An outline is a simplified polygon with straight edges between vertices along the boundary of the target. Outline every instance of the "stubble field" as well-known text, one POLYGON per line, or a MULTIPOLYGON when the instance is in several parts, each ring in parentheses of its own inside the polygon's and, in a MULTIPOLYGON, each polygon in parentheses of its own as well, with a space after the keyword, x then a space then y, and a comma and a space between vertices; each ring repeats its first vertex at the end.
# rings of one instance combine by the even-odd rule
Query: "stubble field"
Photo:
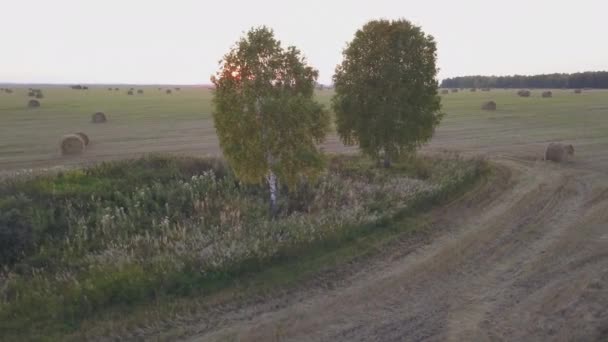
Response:
MULTIPOLYGON (((0 93, 0 169, 5 171, 26 168, 40 168, 89 163, 96 161, 129 158, 152 152, 185 154, 199 156, 216 155, 220 152, 211 117, 211 90, 200 87, 183 87, 169 95, 155 86, 133 87, 144 90, 144 94, 126 95, 129 87, 121 86, 119 91, 110 91, 105 87, 92 87, 88 90, 73 90, 64 86, 43 88, 44 97, 39 108, 27 108, 27 88, 14 88, 15 92, 11 94, 0 93), (75 157, 62 157, 59 152, 59 143, 62 136, 74 132, 85 132, 92 141, 85 154, 75 157), (101 110, 109 117, 106 124, 91 124, 91 114, 101 110)), ((539 90, 533 90, 531 98, 522 98, 515 95, 516 90, 493 90, 489 92, 472 92, 465 90, 443 96, 443 110, 447 114, 430 146, 431 149, 451 149, 469 152, 525 156, 531 158, 541 158, 544 146, 550 141, 567 141, 575 144, 577 155, 594 158, 595 164, 607 165, 608 156, 601 153, 608 144, 608 91, 590 90, 578 95, 569 90, 553 90, 553 98, 541 98, 539 90), (494 99, 499 109, 494 112, 481 111, 481 103, 494 99)), ((332 133, 325 144, 328 151, 342 151, 347 150, 332 133)), ((329 106, 331 90, 317 92, 319 101, 329 106)))

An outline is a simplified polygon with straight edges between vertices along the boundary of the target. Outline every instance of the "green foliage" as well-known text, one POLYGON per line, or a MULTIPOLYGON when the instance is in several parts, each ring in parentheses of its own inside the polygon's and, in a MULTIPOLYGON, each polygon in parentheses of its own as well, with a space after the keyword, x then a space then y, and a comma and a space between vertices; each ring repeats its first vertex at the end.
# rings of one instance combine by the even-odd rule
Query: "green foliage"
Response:
POLYGON ((317 146, 324 138, 329 128, 329 115, 320 104, 313 100, 314 89, 318 75, 318 71, 307 65, 299 50, 292 46, 284 50, 271 29, 263 27, 250 30, 222 60, 220 69, 212 81, 216 87, 213 99, 214 110, 213 117, 222 150, 239 179, 249 183, 260 183, 271 170, 284 182, 293 187, 302 176, 314 176, 322 170, 323 162, 322 154, 318 151, 317 146))
POLYGON ((414 149, 430 139, 442 116, 436 76, 436 46, 433 37, 427 35, 419 28, 404 20, 392 21, 381 20, 369 22, 355 34, 355 38, 348 45, 344 52, 344 60, 337 68, 334 76, 335 94, 332 103, 336 118, 337 131, 344 143, 351 145, 358 144, 363 152, 375 158, 384 153, 386 160, 395 158, 414 149))
POLYGON ((73 331, 85 319, 109 309, 174 297, 205 293, 224 286, 240 276, 263 268, 287 254, 302 255, 314 244, 329 241, 342 241, 344 237, 357 235, 364 226, 369 234, 386 219, 404 210, 432 204, 478 176, 480 168, 477 164, 456 158, 437 160, 417 157, 387 170, 376 168, 374 162, 360 157, 342 156, 330 158, 328 171, 313 181, 299 183, 287 200, 280 202, 280 215, 272 221, 265 215, 267 203, 261 199, 262 186, 240 184, 220 160, 152 156, 137 160, 106 163, 88 169, 68 171, 58 174, 5 180, 0 185, 0 243, 3 247, 0 263, 0 339, 13 340, 23 332, 41 333, 47 330, 73 331))

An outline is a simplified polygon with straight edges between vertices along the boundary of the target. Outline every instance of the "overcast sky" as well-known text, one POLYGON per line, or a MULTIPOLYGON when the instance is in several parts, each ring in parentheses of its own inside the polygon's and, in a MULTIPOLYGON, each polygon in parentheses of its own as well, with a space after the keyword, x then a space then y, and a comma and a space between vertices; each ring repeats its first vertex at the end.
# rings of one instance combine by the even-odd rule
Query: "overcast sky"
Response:
POLYGON ((253 26, 266 25, 274 29, 277 37, 285 44, 296 45, 320 72, 320 82, 329 82, 346 43, 365 22, 377 18, 407 18, 436 38, 438 45, 439 78, 475 74, 528 74, 608 69, 608 0, 496 0, 376 0, 372 1, 324 0, 291 1, 287 0, 234 0, 230 1, 172 0, 0 0, 0 82, 105 83, 163 83, 192 84, 209 83, 209 78, 217 68, 217 62, 247 29, 253 26))

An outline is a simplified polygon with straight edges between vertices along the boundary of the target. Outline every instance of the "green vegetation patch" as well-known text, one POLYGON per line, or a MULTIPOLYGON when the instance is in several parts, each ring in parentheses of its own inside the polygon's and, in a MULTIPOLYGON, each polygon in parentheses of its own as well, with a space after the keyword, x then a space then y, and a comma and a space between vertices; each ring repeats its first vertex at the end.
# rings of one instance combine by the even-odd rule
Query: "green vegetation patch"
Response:
POLYGON ((339 245, 355 237, 373 233, 385 227, 390 220, 424 210, 476 180, 486 169, 486 164, 478 160, 464 160, 452 155, 443 158, 413 157, 397 163, 393 169, 378 168, 374 162, 359 156, 338 156, 330 158, 328 170, 314 181, 300 182, 295 189, 281 188, 278 217, 269 220, 266 190, 263 186, 242 185, 220 160, 153 156, 142 159, 101 164, 91 168, 41 176, 24 175, 0 182, 0 329, 2 338, 60 336, 77 330, 82 322, 108 310, 172 298, 208 294, 225 287, 243 275, 262 270, 288 256, 305 256, 308 250, 320 244, 339 245))

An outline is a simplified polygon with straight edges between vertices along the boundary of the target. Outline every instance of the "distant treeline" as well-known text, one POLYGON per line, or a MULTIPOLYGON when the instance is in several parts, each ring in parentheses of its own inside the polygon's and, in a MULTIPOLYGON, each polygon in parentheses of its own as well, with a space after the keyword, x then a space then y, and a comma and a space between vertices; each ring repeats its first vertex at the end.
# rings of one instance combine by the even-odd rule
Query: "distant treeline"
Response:
POLYGON ((504 76, 468 76, 449 78, 442 81, 441 87, 446 88, 608 88, 608 71, 600 71, 596 72, 588 72, 568 74, 547 74, 526 76, 522 75, 504 76))

